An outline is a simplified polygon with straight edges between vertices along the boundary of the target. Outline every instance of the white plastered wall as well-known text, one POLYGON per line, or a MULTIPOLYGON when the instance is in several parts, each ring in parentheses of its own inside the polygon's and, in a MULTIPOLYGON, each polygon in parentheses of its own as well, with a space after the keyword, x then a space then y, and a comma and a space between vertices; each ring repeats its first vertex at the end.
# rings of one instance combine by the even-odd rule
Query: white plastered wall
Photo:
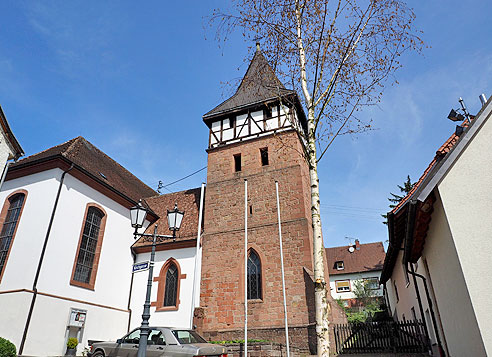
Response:
MULTIPOLYGON (((186 278, 180 280, 179 303, 178 311, 155 311, 156 307, 151 307, 151 313, 150 324, 154 326, 164 326, 184 328, 190 328, 192 312, 191 310, 195 257, 196 247, 158 251, 155 256, 155 264, 153 274, 154 278, 158 276, 163 265, 171 258, 175 259, 179 264, 181 271, 181 275, 186 274, 186 278)), ((134 279, 132 293, 132 300, 131 307, 132 311, 131 328, 140 326, 144 303, 148 278, 148 271, 134 273, 134 279)), ((151 302, 157 301, 158 287, 158 283, 153 281, 151 298, 151 302)), ((150 253, 142 253, 137 255, 137 262, 145 261, 150 259, 150 253)), ((199 299, 195 298, 195 304, 198 305, 199 299)))
MULTIPOLYGON (((82 341, 79 345, 79 354, 87 344, 87 339, 101 340, 119 338, 127 329, 129 314, 127 309, 130 285, 132 258, 129 248, 133 242, 133 232, 129 220, 129 210, 68 174, 65 178, 38 282, 37 288, 40 293, 53 295, 54 297, 38 294, 24 350, 24 355, 63 355, 65 351, 65 334, 70 308, 79 308, 87 311, 87 318, 82 341), (94 291, 69 285, 87 203, 96 203, 104 209, 107 215, 104 235, 94 291)), ((32 289, 33 282, 62 171, 58 169, 54 169, 5 182, 0 197, 2 203, 9 194, 19 188, 26 189, 28 193, 22 215, 0 287, 0 291, 20 289, 32 289)), ((17 326, 15 330, 11 326, 0 324, 0 335, 4 336, 9 335, 19 348, 27 313, 24 298, 16 300, 0 294, 0 298, 11 306, 2 304, 2 308, 15 311, 21 326, 17 326)), ((24 293, 29 301, 27 308, 30 304, 32 294, 24 293)))
POLYGON ((490 117, 483 125, 438 186, 439 194, 440 194, 449 225, 449 230, 455 245, 457 254, 487 354, 492 355, 492 310, 490 306, 490 287, 492 283, 492 261, 490 255, 492 248, 492 221, 491 217, 492 207, 492 152, 490 148, 490 140, 492 136, 492 122, 490 117))
POLYGON ((441 201, 439 197, 434 204, 434 210, 422 256, 428 263, 430 279, 435 295, 435 311, 439 313, 443 328, 447 345, 451 356, 486 356, 475 316, 474 310, 470 300, 469 290, 465 281, 453 238, 441 201))
MULTIPOLYGON (((379 281, 380 271, 373 271, 369 272, 362 272, 346 274, 342 274, 330 275, 330 286, 331 294, 334 299, 352 299, 356 298, 354 291, 355 286, 354 285, 355 281, 370 278, 377 278, 379 281), (335 282, 341 280, 350 280, 351 292, 343 292, 337 293, 336 288, 335 282)), ((376 290, 373 290, 375 296, 382 296, 382 288, 380 285, 380 288, 376 290)))

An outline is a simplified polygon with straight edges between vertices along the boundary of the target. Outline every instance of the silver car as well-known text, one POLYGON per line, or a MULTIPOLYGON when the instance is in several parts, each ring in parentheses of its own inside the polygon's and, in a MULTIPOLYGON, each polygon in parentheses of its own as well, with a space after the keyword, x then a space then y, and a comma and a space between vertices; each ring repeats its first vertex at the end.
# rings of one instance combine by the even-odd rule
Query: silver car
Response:
MULTIPOLYGON (((165 327, 150 327, 146 356, 150 357, 159 356, 177 356, 175 357, 202 356, 227 357, 227 351, 225 347, 218 345, 208 343, 199 335, 195 331, 183 329, 177 329, 165 327)), ((140 335, 140 328, 137 328, 115 342, 97 342, 92 344, 88 357, 137 357, 140 335)))

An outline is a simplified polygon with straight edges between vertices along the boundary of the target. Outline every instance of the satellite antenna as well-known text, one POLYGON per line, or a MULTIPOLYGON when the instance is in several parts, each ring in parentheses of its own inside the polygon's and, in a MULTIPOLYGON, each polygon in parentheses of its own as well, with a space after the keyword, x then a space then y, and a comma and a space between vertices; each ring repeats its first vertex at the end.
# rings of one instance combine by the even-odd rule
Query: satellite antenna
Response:
POLYGON ((349 246, 348 250, 351 254, 352 253, 356 250, 355 249, 353 246, 349 246))

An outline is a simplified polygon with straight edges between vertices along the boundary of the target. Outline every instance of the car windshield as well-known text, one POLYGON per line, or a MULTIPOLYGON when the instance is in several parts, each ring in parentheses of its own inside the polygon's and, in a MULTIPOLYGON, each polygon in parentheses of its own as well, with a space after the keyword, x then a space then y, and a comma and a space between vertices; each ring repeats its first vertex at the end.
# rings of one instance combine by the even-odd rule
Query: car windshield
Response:
POLYGON ((199 335, 196 332, 187 330, 172 330, 172 332, 180 344, 204 343, 206 343, 206 340, 205 340, 199 335))

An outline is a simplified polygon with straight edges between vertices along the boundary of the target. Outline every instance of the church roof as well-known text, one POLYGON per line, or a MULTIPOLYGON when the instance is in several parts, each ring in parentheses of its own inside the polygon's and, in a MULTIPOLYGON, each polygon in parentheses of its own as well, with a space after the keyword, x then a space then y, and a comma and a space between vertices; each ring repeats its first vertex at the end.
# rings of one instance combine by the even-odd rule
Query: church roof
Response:
MULTIPOLYGON (((196 240, 198 229, 199 211, 201 188, 195 188, 178 192, 166 194, 145 199, 145 201, 152 211, 156 213, 160 218, 154 223, 158 225, 157 234, 164 235, 172 235, 172 231, 169 230, 167 219, 167 210, 172 210, 177 202, 179 211, 184 211, 181 229, 176 232, 176 239, 157 239, 158 250, 160 250, 159 246, 168 245, 177 246, 186 242, 195 241, 191 244, 196 245, 196 240)), ((153 243, 148 239, 145 240, 141 238, 133 245, 133 248, 150 247, 153 243)), ((150 224, 145 233, 152 234, 154 230, 154 225, 150 224)))
POLYGON ((291 94, 295 94, 295 91, 291 90, 285 88, 264 56, 257 46, 257 50, 239 86, 234 95, 217 106, 203 116, 204 120, 210 117, 218 115, 236 109, 263 102, 291 94))
POLYGON ((9 166, 8 176, 16 176, 15 172, 29 167, 38 166, 51 160, 57 159, 61 159, 75 166, 93 179, 104 185, 109 187, 137 203, 139 199, 158 195, 156 192, 115 161, 84 138, 80 136, 66 142, 25 158, 9 166))

